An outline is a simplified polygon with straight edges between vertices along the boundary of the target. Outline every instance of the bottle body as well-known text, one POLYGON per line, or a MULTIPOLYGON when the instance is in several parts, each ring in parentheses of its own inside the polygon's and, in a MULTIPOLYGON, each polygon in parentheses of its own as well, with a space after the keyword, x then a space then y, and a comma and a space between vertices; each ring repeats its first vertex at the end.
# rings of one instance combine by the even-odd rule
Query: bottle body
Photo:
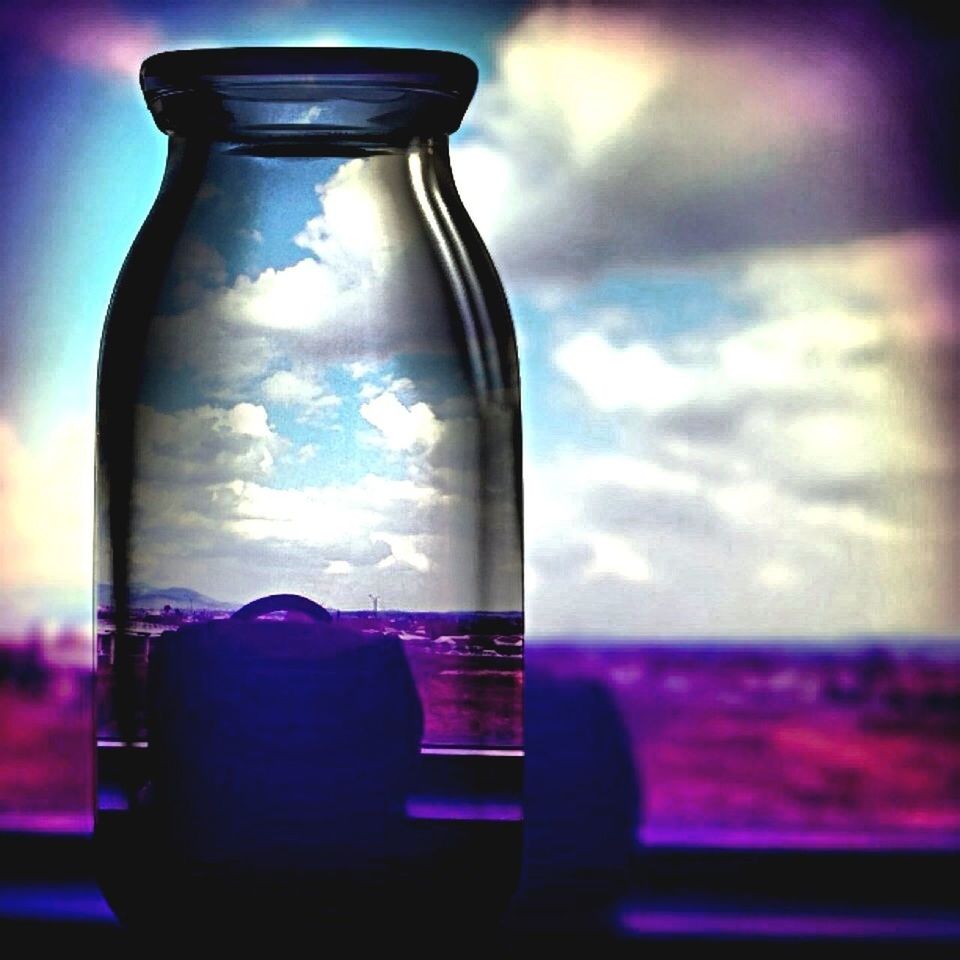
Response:
POLYGON ((477 895, 503 899, 518 871, 522 750, 522 565, 519 391, 516 352, 508 308, 494 269, 455 193, 443 134, 372 145, 210 139, 193 134, 171 137, 169 163, 159 198, 124 265, 105 326, 99 379, 96 577, 98 610, 98 843, 102 885, 121 918, 146 923, 186 910, 225 915, 250 896, 291 920, 319 914, 304 906, 321 896, 330 917, 371 908, 370 899, 400 915, 425 899, 446 898, 451 915, 477 895))

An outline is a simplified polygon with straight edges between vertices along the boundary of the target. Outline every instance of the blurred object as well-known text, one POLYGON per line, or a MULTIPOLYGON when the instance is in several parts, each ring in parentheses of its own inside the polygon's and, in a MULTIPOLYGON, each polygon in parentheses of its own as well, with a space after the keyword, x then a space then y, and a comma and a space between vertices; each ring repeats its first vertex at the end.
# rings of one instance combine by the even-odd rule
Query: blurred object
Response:
POLYGON ((0 830, 70 832, 92 827, 93 759, 91 733, 92 681, 89 632, 66 628, 50 631, 37 627, 22 634, 0 636, 0 830))
POLYGON ((643 801, 631 744, 618 711, 604 683, 596 677, 554 673, 555 663, 535 652, 528 655, 525 721, 527 737, 527 760, 524 785, 525 839, 523 878, 514 913, 521 928, 530 931, 538 928, 582 930, 613 922, 609 913, 628 889, 643 801))

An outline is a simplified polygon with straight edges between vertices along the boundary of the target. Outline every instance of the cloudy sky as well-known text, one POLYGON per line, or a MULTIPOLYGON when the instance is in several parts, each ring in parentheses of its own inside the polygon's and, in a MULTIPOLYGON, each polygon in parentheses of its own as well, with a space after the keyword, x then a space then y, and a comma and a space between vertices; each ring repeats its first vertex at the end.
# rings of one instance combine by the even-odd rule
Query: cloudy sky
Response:
MULTIPOLYGON (((945 161, 953 145, 932 91, 956 42, 927 22, 906 20, 891 7, 829 4, 798 20, 757 5, 734 5, 720 17, 693 6, 485 6, 483 12, 411 3, 386 31, 376 8, 246 3, 242 16, 174 4, 98 4, 64 20, 42 5, 12 6, 1 17, 5 81, 16 95, 4 119, 23 135, 4 146, 23 177, 6 186, 3 358, 0 373, 0 581, 13 623, 46 614, 78 617, 90 571, 93 384, 100 324, 116 271, 159 183, 165 146, 142 104, 134 75, 142 57, 164 47, 250 43, 359 43, 434 46, 463 50, 480 62, 482 86, 451 151, 458 185, 502 272, 519 333, 523 387, 527 613, 529 632, 614 635, 836 635, 854 632, 956 632, 960 622, 955 590, 957 263, 960 241, 945 161)), ((418 577, 444 567, 444 557, 403 525, 457 485, 445 424, 458 416, 454 393, 382 355, 360 361, 329 341, 264 360, 263 343, 293 343, 299 332, 276 328, 277 307, 323 285, 346 310, 348 264, 365 263, 364 277, 390 276, 382 251, 343 238, 331 249, 329 225, 364 208, 359 172, 348 163, 303 186, 299 225, 282 236, 265 223, 226 252, 199 235, 183 260, 166 327, 181 339, 202 309, 207 339, 245 324, 249 384, 232 394, 213 367, 199 392, 174 373, 148 404, 157 475, 144 493, 160 530, 197 529, 198 495, 219 497, 223 523, 203 536, 244 541, 244 559, 268 564, 283 587, 303 566, 291 545, 323 561, 312 589, 328 593, 345 574, 391 570, 414 596, 418 577), (350 468, 331 474, 310 446, 317 431, 343 435, 350 468), (212 429, 224 448, 166 467, 162 449, 188 450, 212 429), (285 527, 286 573, 261 518, 285 527), (361 550, 346 532, 360 527, 371 532, 361 550), (329 528, 334 503, 345 534, 329 528)), ((198 559, 189 584, 215 592, 198 559)))

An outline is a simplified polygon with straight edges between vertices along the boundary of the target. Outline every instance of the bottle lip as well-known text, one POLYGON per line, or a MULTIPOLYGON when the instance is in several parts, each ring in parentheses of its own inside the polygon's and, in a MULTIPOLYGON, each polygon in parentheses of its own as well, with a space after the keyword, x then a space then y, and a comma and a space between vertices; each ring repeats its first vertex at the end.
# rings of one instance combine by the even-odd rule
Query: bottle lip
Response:
POLYGON ((248 81, 254 94, 260 89, 264 99, 269 99, 272 86, 345 84, 429 91, 469 101, 477 85, 478 71, 475 63, 464 55, 448 51, 406 48, 352 47, 238 47, 178 50, 161 52, 148 57, 141 66, 140 83, 148 103, 164 95, 248 81))
POLYGON ((409 139, 411 135, 452 133, 458 128, 477 85, 478 71, 474 62, 464 55, 447 51, 406 48, 347 47, 243 47, 167 51, 155 54, 142 63, 140 81, 147 104, 162 132, 256 141, 280 137, 386 141, 409 139))

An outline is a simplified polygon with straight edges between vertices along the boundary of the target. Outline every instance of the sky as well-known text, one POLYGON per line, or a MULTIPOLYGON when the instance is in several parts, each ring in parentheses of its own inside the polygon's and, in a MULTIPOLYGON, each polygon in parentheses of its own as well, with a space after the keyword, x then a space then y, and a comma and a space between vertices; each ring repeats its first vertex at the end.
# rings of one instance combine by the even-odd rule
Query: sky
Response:
MULTIPOLYGON (((91 578, 93 406, 99 336, 113 281, 159 185, 166 149, 135 84, 139 62, 158 48, 244 44, 403 45, 460 50, 479 62, 481 87, 450 149, 457 185, 501 272, 519 336, 523 401, 527 627, 532 634, 659 636, 842 635, 852 633, 957 633, 960 617, 955 591, 957 460, 954 408, 957 358, 955 124, 949 82, 958 40, 930 15, 908 14, 897 5, 813 4, 802 14, 763 4, 536 5, 354 4, 7 4, 0 15, 5 130, 0 305, 0 592, 12 627, 36 620, 82 621, 91 578)), ((195 396, 155 410, 157 432, 187 447, 198 422, 215 422, 224 446, 217 474, 194 479, 195 489, 233 491, 233 509, 282 521, 348 504, 353 522, 382 535, 363 557, 324 541, 325 591, 341 573, 388 563, 413 583, 444 560, 400 528, 400 517, 433 496, 443 433, 442 399, 406 367, 352 367, 349 356, 306 368, 275 355, 247 396, 195 396), (310 465, 308 423, 344 428, 364 455, 346 473, 323 477, 310 465)), ((351 172, 342 167, 303 187, 301 222, 288 235, 249 240, 243 262, 222 259, 212 243, 190 261, 204 272, 203 304, 253 321, 336 256, 309 226, 336 221, 337 195, 349 196, 351 172)), ((277 548, 234 513, 223 520, 254 561, 277 548)), ((305 556, 318 546, 309 524, 296 535, 305 556)), ((168 502, 177 526, 189 513, 186 503, 168 502)), ((223 582, 196 583, 216 595, 223 582)))

